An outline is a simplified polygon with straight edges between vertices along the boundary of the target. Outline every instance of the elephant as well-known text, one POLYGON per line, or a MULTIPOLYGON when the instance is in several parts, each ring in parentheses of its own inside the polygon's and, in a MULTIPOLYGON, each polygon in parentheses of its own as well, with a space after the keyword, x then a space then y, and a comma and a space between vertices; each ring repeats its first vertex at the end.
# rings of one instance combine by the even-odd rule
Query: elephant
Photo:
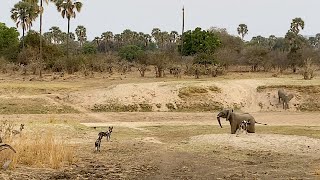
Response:
MULTIPOLYGON (((247 125, 246 130, 249 133, 255 133, 255 124, 262 124, 255 121, 254 117, 248 113, 234 113, 233 110, 224 110, 220 112, 219 112, 217 116, 217 119, 220 126, 222 129, 220 118, 226 118, 226 120, 230 122, 231 130, 231 134, 235 134, 240 127, 241 123, 244 121, 245 121, 247 125)), ((266 125, 268 124, 264 124, 262 125, 266 125)))
POLYGON ((287 95, 283 89, 279 89, 281 90, 278 90, 278 94, 279 102, 280 104, 282 99, 283 109, 287 110, 285 109, 289 109, 289 104, 288 106, 289 101, 295 96, 293 94, 289 94, 287 95))

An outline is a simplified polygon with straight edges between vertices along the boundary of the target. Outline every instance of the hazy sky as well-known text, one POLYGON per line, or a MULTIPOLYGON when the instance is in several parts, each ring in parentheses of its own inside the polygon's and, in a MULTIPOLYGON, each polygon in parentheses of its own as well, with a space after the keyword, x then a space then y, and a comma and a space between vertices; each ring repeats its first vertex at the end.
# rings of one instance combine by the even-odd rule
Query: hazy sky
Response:
MULTIPOLYGON (((186 17, 185 26, 186 30, 193 29, 198 26, 207 29, 213 26, 225 28, 232 34, 237 34, 236 29, 240 23, 248 24, 249 34, 246 39, 259 35, 268 36, 272 34, 279 36, 283 36, 289 28, 291 20, 296 17, 301 17, 305 22, 305 29, 301 34, 308 35, 312 35, 320 32, 320 25, 319 14, 320 0, 220 0, 123 0, 82 0, 84 5, 81 13, 77 14, 77 18, 71 20, 71 29, 73 32, 77 25, 84 25, 87 29, 87 33, 90 40, 96 36, 100 36, 102 32, 111 31, 115 33, 119 33, 126 29, 130 29, 139 32, 143 32, 150 33, 153 27, 158 27, 162 30, 168 31, 175 30, 181 33, 182 15, 181 11, 183 4, 185 7, 186 17)), ((49 6, 45 6, 44 19, 44 31, 48 31, 51 26, 59 26, 62 30, 66 31, 67 27, 67 21, 60 16, 52 2, 49 6)), ((10 18, 10 10, 18 0, 0 0, 0 22, 4 22, 9 26, 15 26, 15 24, 10 18)), ((38 19, 32 29, 39 30, 38 19)))

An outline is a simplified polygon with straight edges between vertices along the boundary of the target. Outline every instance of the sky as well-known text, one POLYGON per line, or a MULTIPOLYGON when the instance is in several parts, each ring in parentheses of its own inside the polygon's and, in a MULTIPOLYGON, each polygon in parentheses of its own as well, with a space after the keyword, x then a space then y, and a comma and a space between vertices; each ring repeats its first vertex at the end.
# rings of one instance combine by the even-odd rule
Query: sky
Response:
MULTIPOLYGON (((185 29, 188 30, 198 27, 205 29, 212 27, 226 28, 230 34, 237 35, 237 28, 240 23, 248 24, 249 33, 245 39, 249 40, 254 36, 261 35, 266 37, 270 35, 284 36, 290 27, 290 23, 293 18, 300 17, 305 21, 305 28, 301 33, 304 35, 313 35, 320 32, 319 14, 320 0, 134 0, 80 0, 84 5, 81 11, 75 18, 71 20, 71 30, 73 31, 79 25, 84 25, 87 29, 87 35, 89 40, 101 35, 102 32, 111 31, 115 33, 120 33, 125 29, 130 29, 138 32, 151 33, 152 28, 157 27, 164 31, 170 31, 174 30, 181 33, 182 25, 182 7, 185 6, 185 29)), ((48 31, 51 26, 59 26, 63 31, 67 31, 67 20, 61 17, 53 3, 44 6, 44 32, 48 31)), ((4 23, 8 26, 15 26, 15 24, 10 18, 10 11, 13 6, 19 0, 0 0, 0 22, 4 23)), ((39 18, 34 24, 32 30, 39 30, 39 18)))

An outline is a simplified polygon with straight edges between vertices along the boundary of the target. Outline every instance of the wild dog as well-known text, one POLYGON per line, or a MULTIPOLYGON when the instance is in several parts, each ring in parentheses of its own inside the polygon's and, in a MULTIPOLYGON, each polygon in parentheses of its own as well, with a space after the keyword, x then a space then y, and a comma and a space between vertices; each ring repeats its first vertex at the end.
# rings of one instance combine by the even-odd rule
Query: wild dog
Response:
POLYGON ((99 136, 97 140, 95 142, 95 151, 98 152, 99 151, 100 153, 100 149, 102 136, 99 136))
POLYGON ((243 120, 240 124, 238 129, 237 132, 237 136, 243 132, 244 130, 247 135, 248 131, 247 133, 248 128, 248 125, 251 123, 245 120, 243 120))
POLYGON ((113 126, 111 127, 110 128, 109 126, 108 131, 104 132, 99 132, 98 136, 101 137, 101 140, 103 136, 104 137, 105 136, 108 142, 110 140, 112 131, 113 130, 113 126))
POLYGON ((110 141, 112 130, 113 130, 113 126, 108 128, 110 129, 107 131, 107 133, 106 137, 108 141, 110 141))

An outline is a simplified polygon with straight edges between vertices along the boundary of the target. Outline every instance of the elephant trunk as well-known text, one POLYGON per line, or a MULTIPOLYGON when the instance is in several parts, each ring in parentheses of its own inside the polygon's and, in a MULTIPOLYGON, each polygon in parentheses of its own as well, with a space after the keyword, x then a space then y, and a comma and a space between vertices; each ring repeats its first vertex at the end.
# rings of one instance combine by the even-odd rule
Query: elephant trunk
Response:
POLYGON ((220 126, 222 129, 221 121, 220 120, 220 116, 217 116, 217 119, 220 126))

